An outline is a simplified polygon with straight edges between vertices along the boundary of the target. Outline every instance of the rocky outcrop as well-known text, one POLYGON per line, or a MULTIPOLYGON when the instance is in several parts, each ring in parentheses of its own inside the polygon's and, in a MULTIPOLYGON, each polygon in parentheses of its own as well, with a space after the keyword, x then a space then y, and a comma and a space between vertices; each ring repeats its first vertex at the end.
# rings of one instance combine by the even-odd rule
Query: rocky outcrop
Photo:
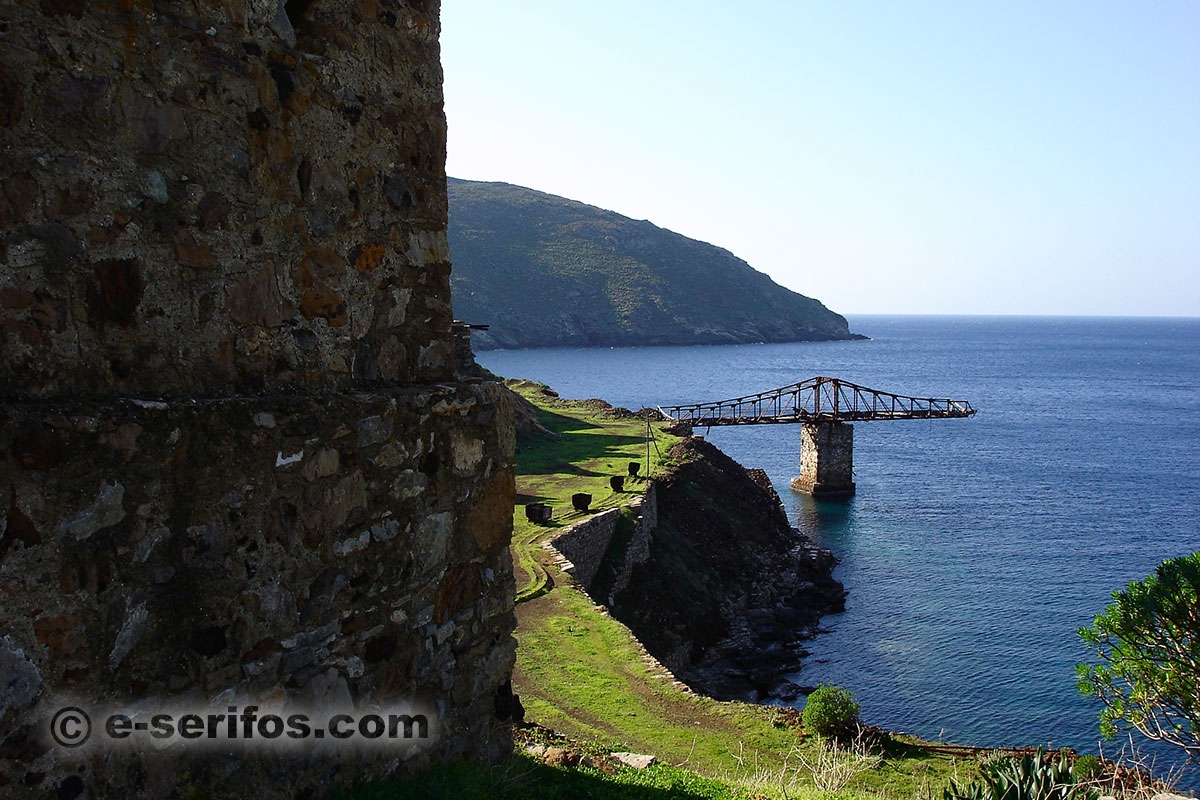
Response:
POLYGON ((512 398, 498 383, 456 378, 451 331, 438 2, 231 0, 140 3, 16 0, 0 19, 0 453, 0 797, 322 797, 334 788, 440 761, 497 757, 509 750, 514 615, 509 544, 514 496, 512 398), (103 738, 105 718, 97 717, 87 745, 72 749, 48 737, 47 724, 64 705, 115 710, 304 706, 327 713, 387 707, 408 701, 430 711, 434 734, 414 747, 304 746, 297 749, 138 740, 126 748, 103 738))
POLYGON ((612 614, 630 627, 649 652, 692 688, 718 698, 755 700, 796 691, 781 676, 797 669, 805 654, 802 642, 815 634, 820 616, 843 608, 845 591, 830 575, 836 561, 827 549, 816 546, 790 527, 783 508, 762 471, 748 471, 702 438, 689 438, 674 448, 670 456, 681 463, 657 481, 657 523, 650 538, 648 559, 634 566, 626 587, 613 596, 612 614))
POLYGON ((516 186, 449 179, 449 242, 455 265, 452 283, 455 310, 461 319, 491 326, 475 335, 476 349, 539 347, 739 343, 830 340, 864 338, 850 333, 845 319, 817 301, 784 288, 726 250, 592 206, 516 186))

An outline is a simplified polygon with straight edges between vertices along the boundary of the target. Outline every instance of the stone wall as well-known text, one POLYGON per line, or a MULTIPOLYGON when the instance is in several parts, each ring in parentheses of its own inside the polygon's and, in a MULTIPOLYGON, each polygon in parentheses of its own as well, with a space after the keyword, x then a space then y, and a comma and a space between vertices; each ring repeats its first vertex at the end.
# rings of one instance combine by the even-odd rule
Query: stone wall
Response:
POLYGON ((513 662, 513 586, 508 548, 514 495, 512 401, 497 383, 455 380, 451 328, 437 2, 230 0, 97 4, 76 0, 19 0, 0 9, 0 497, 0 796, 320 796, 332 787, 459 757, 492 758, 511 747, 510 733, 498 717, 513 662), (66 699, 79 704, 134 705, 294 702, 338 707, 418 700, 436 712, 437 740, 427 747, 381 753, 346 749, 303 753, 63 750, 43 736, 47 717, 66 699))
POLYGON ((629 508, 637 517, 633 533, 620 564, 616 568, 611 589, 609 591, 610 597, 618 594, 628 586, 634 567, 647 561, 650 555, 651 536, 658 523, 657 506, 657 492, 654 482, 649 482, 643 495, 629 504, 629 508))
POLYGON ((77 392, 179 395, 293 389, 344 389, 368 383, 412 383, 453 377, 450 309, 438 2, 233 0, 91 3, 81 0, 6 2, 0 35, 0 129, 5 154, 0 172, 0 264, 5 270, 0 316, 6 351, 0 362, 0 393, 45 396, 77 392))
MULTIPOLYGON (((0 414, 0 445, 23 466, 5 475, 6 532, 0 550, 1 660, 25 679, 19 692, 0 688, 3 739, 23 746, 0 750, 0 779, 44 791, 74 775, 87 782, 135 788, 204 779, 205 772, 178 753, 103 772, 33 736, 37 724, 66 699, 132 705, 168 698, 201 706, 219 695, 261 705, 281 696, 315 708, 351 701, 360 706, 390 699, 423 700, 436 710, 442 735, 434 751, 416 754, 415 766, 434 758, 498 755, 508 743, 492 713, 497 689, 507 678, 513 661, 511 563, 506 552, 514 488, 506 454, 511 452, 511 428, 495 424, 508 410, 499 384, 481 384, 319 397, 231 398, 190 403, 71 402, 8 403, 0 414)), ((364 765, 325 759, 306 766, 257 760, 219 765, 242 785, 262 778, 280 795, 393 770, 398 764, 364 765)))
POLYGON ((604 556, 608 551, 616 531, 621 509, 614 508, 599 512, 573 525, 549 541, 548 545, 565 560, 558 565, 586 588, 590 586, 600 568, 604 556))
POLYGON ((607 509, 572 525, 549 541, 547 546, 561 557, 559 566, 571 575, 600 602, 608 602, 608 598, 627 587, 634 567, 649 559, 651 535, 657 524, 657 504, 655 482, 649 481, 642 495, 624 506, 636 516, 630 536, 620 553, 613 552, 622 508, 607 509), (608 557, 610 572, 603 588, 603 597, 594 596, 598 577, 608 557))

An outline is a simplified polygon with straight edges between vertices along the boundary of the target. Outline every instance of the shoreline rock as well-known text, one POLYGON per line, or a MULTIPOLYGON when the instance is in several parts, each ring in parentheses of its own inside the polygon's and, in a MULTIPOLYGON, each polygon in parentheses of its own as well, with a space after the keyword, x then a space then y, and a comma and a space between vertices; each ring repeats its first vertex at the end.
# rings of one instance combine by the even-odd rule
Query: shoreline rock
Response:
POLYGON ((837 561, 828 549, 815 545, 789 525, 782 504, 763 472, 746 469, 710 443, 690 437, 670 452, 680 465, 657 481, 658 523, 651 538, 649 559, 635 567, 628 585, 612 599, 612 615, 629 626, 648 651, 692 689, 717 698, 755 701, 799 695, 803 690, 783 677, 798 670, 807 654, 801 643, 816 636, 821 615, 844 609, 845 589, 830 575, 837 561))
POLYGON ((475 349, 481 352, 523 351, 561 348, 604 349, 664 346, 697 346, 752 345, 829 342, 840 341, 871 341, 866 335, 851 332, 844 335, 818 335, 770 337, 729 333, 696 335, 644 336, 617 336, 610 338, 589 336, 585 339, 582 334, 567 334, 571 338, 565 342, 548 336, 545 341, 526 344, 507 344, 487 335, 480 336, 475 349))

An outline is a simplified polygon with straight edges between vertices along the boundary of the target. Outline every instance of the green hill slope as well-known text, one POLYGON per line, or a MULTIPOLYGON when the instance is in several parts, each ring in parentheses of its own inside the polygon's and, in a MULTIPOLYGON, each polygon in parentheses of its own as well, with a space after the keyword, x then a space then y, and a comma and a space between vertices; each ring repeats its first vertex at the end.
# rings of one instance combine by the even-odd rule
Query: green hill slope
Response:
POLYGON ((456 318, 491 325, 491 330, 473 336, 476 349, 557 346, 603 346, 649 344, 701 344, 851 339, 845 318, 826 309, 820 302, 785 289, 726 250, 586 204, 507 184, 450 179, 448 183, 450 208, 449 239, 453 263, 452 290, 456 318))

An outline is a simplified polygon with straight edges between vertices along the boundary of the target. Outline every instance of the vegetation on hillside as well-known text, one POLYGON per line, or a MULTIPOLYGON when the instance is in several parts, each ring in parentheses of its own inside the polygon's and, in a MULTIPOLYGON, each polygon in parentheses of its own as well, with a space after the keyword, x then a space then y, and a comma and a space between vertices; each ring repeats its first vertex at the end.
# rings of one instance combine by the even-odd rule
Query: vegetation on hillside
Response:
POLYGON ((466 321, 490 324, 490 330, 475 335, 476 348, 663 344, 699 344, 852 339, 845 320, 815 300, 783 288, 726 250, 596 207, 512 185, 449 179, 449 240, 454 267, 451 280, 455 315, 466 321))
POLYGON ((1073 771, 1071 764, 1065 755, 1054 756, 1040 751, 1015 759, 1008 759, 983 765, 979 778, 968 784, 953 783, 944 793, 943 800, 1094 800, 1098 795, 1097 788, 1081 775, 1082 771, 1073 771))

